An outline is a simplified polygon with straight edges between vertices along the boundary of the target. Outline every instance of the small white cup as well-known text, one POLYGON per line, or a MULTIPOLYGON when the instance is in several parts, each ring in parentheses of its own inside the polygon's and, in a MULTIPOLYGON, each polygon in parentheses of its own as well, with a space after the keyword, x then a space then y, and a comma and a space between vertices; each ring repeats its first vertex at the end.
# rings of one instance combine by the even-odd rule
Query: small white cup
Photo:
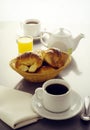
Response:
POLYGON ((47 81, 43 84, 42 88, 37 88, 35 91, 36 97, 40 100, 41 100, 42 103, 44 107, 48 110, 52 112, 61 112, 65 111, 70 108, 71 104, 71 88, 70 86, 65 80, 61 79, 52 79, 47 81))
POLYGON ((40 35, 41 28, 41 24, 39 20, 37 19, 29 19, 25 20, 22 24, 23 31, 25 36, 31 36, 36 37, 40 35))

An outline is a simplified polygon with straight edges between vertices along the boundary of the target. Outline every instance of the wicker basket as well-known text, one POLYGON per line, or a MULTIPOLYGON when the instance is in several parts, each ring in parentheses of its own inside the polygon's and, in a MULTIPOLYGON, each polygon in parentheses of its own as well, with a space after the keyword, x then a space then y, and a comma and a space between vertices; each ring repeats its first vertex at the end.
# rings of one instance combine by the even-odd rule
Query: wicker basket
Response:
POLYGON ((33 82, 43 82, 47 80, 51 79, 55 77, 63 70, 68 66, 71 61, 71 57, 70 55, 64 65, 65 66, 63 66, 58 69, 54 69, 50 72, 46 74, 47 73, 43 74, 45 73, 41 74, 43 73, 39 74, 37 73, 33 73, 25 72, 20 70, 15 67, 15 61, 17 60, 13 59, 11 60, 10 63, 11 68, 21 75, 22 76, 27 80, 33 82))

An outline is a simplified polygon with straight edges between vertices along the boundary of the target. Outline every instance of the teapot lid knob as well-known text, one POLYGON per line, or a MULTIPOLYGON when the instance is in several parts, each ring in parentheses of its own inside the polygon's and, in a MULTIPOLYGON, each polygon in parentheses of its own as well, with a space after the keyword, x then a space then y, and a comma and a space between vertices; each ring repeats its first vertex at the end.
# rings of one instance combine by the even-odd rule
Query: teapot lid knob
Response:
POLYGON ((64 28, 60 28, 60 34, 64 34, 64 28))
POLYGON ((60 31, 63 32, 64 28, 60 28, 60 31))
POLYGON ((59 36, 65 36, 63 37, 67 36, 65 37, 70 36, 71 36, 70 30, 69 32, 67 29, 61 28, 59 30, 59 34, 58 32, 59 36))

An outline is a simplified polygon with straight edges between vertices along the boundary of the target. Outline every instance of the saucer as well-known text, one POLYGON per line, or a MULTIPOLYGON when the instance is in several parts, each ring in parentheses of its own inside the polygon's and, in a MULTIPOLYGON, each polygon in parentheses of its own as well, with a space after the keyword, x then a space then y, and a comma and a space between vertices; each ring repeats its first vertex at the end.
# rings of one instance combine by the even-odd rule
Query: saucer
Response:
MULTIPOLYGON (((18 30, 17 33, 18 36, 25 36, 25 35, 24 33, 23 30, 18 30)), ((37 41, 36 40, 39 40, 40 39, 40 34, 38 36, 35 36, 33 37, 33 40, 37 41)), ((31 36, 31 35, 27 35, 27 36, 31 36)), ((41 32, 40 33, 41 33, 41 32)))
POLYGON ((32 106, 35 112, 39 114, 41 116, 48 119, 57 120, 63 120, 71 118, 75 116, 81 111, 82 107, 82 100, 79 94, 73 90, 72 91, 72 97, 71 106, 67 111, 61 112, 55 113, 57 112, 51 112, 44 108, 44 107, 40 99, 37 98, 36 95, 33 96, 32 101, 32 106))
POLYGON ((34 39, 35 41, 40 39, 40 35, 39 35, 35 37, 33 37, 33 41, 34 39))

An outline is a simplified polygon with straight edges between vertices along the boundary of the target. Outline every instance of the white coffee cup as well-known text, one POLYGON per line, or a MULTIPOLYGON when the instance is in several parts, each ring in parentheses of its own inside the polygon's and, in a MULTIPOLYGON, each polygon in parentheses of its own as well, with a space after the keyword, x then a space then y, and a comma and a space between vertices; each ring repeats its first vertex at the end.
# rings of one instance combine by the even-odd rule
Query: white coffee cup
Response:
POLYGON ((36 97, 40 100, 41 100, 42 103, 44 107, 48 110, 52 112, 61 112, 65 111, 69 109, 71 104, 71 88, 70 86, 65 80, 61 79, 51 79, 47 81, 43 84, 42 88, 37 88, 35 91, 36 97))
POLYGON ((31 36, 36 37, 40 35, 41 25, 40 21, 37 19, 29 19, 25 20, 22 24, 22 28, 25 36, 31 36))

